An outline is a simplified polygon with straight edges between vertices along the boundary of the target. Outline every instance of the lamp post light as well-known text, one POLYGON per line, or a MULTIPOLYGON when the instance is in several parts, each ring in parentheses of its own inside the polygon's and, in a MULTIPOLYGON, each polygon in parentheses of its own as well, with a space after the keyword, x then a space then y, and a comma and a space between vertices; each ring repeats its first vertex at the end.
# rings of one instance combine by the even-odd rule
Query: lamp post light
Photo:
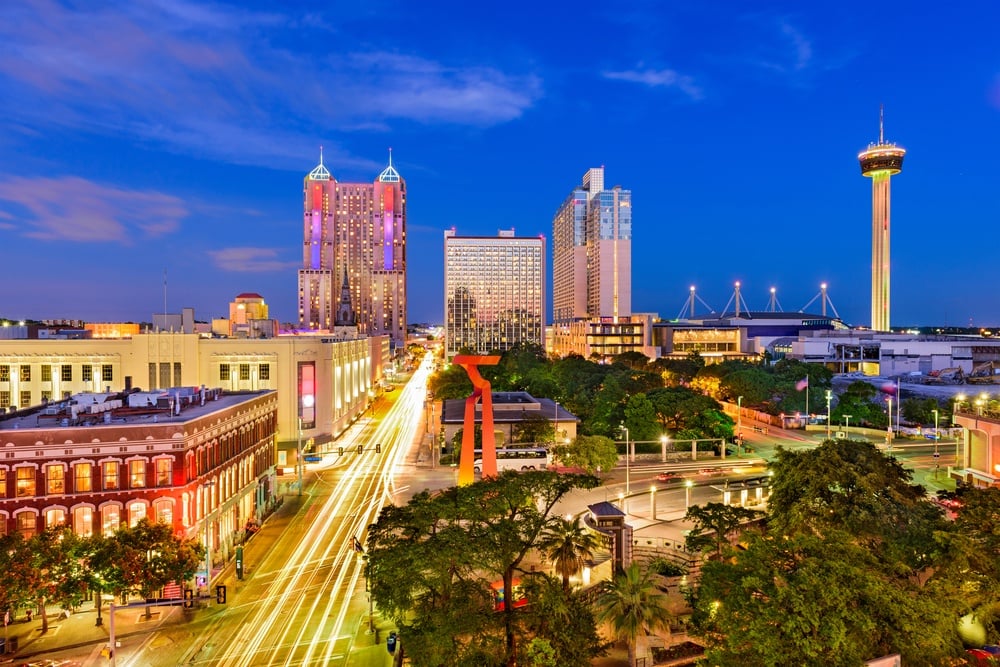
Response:
POLYGON ((651 486, 650 489, 651 516, 652 520, 657 520, 656 499, 656 490, 657 490, 655 486, 651 486))
POLYGON ((622 511, 627 513, 625 509, 625 501, 624 503, 625 494, 621 492, 620 491, 618 495, 619 501, 619 507, 622 511))
POLYGON ((831 425, 830 420, 831 408, 830 410, 832 395, 832 391, 828 389, 825 393, 826 402, 827 410, 827 433, 826 437, 829 441, 831 437, 831 425))
MULTIPOLYGON (((954 464, 957 469, 960 464, 961 450, 964 449, 965 439, 964 437, 965 433, 964 428, 958 433, 962 438, 962 447, 959 446, 958 437, 955 440, 955 459, 954 464)), ((961 393, 955 396, 952 417, 952 427, 955 427, 955 416, 958 410, 959 404, 965 401, 967 397, 961 393)))
POLYGON ((850 439, 849 432, 849 421, 852 416, 853 415, 843 415, 843 416, 845 420, 845 435, 847 439, 850 439))
POLYGON ((669 441, 669 437, 665 434, 663 434, 660 439, 661 441, 661 462, 666 462, 667 458, 667 445, 669 441))
POLYGON ((690 497, 691 489, 693 485, 693 481, 689 479, 685 483, 685 509, 688 509, 690 505, 690 497))

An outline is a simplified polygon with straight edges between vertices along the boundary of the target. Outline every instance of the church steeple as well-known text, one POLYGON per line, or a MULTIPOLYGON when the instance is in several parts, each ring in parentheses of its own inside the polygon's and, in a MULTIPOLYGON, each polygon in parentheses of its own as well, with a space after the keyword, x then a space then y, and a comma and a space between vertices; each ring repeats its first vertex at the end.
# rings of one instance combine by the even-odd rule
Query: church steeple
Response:
POLYGON ((356 326, 356 318, 352 307, 349 283, 348 278, 348 273, 345 267, 343 275, 340 303, 339 303, 335 320, 335 326, 356 326))

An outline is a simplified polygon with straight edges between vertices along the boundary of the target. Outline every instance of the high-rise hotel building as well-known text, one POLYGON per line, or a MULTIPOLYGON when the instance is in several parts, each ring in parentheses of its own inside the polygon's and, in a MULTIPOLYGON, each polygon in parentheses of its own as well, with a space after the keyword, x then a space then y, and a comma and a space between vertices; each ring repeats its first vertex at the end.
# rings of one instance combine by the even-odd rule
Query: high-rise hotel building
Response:
POLYGON ((390 152, 389 164, 373 183, 339 183, 321 161, 304 179, 303 268, 298 271, 299 306, 299 326, 304 329, 331 331, 339 327, 356 326, 359 334, 366 336, 389 335, 395 345, 404 345, 406 333, 406 184, 393 166, 390 152))
POLYGON ((484 354, 494 351, 506 351, 520 342, 545 346, 545 278, 546 250, 544 237, 517 237, 513 230, 500 231, 497 237, 459 236, 454 229, 445 231, 445 336, 446 354, 449 359, 462 350, 468 350, 475 354, 484 354))
POLYGON ((592 353, 615 354, 630 350, 643 350, 648 342, 647 317, 633 317, 631 299, 631 244, 632 240, 631 191, 617 186, 607 190, 604 185, 604 167, 590 169, 584 174, 581 185, 573 190, 557 211, 553 220, 553 319, 551 351, 559 355, 575 353, 589 357, 592 353))

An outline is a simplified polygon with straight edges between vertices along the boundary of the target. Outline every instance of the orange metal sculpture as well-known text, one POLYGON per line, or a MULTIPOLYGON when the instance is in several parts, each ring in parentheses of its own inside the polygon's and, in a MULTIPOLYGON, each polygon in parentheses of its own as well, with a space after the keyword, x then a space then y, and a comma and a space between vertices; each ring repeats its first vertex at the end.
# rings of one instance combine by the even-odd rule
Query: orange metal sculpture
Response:
POLYGON ((491 386, 479 373, 478 366, 498 364, 501 357, 497 355, 456 355, 451 362, 465 369, 474 387, 473 393, 466 399, 463 426, 463 434, 460 458, 458 482, 459 486, 472 484, 474 480, 475 436, 475 406, 478 398, 482 400, 482 418, 481 422, 482 442, 482 477, 493 477, 497 474, 491 386))

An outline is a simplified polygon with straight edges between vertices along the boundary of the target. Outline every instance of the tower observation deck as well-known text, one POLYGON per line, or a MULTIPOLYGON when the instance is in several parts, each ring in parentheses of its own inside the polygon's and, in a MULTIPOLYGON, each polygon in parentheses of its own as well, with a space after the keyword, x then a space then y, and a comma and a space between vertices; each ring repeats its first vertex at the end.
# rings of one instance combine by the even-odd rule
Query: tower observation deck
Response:
POLYGON ((903 161, 906 151, 901 147, 885 142, 882 115, 880 111, 879 141, 857 154, 863 176, 872 178, 872 278, 871 329, 877 331, 890 331, 890 177, 901 172, 903 161))

